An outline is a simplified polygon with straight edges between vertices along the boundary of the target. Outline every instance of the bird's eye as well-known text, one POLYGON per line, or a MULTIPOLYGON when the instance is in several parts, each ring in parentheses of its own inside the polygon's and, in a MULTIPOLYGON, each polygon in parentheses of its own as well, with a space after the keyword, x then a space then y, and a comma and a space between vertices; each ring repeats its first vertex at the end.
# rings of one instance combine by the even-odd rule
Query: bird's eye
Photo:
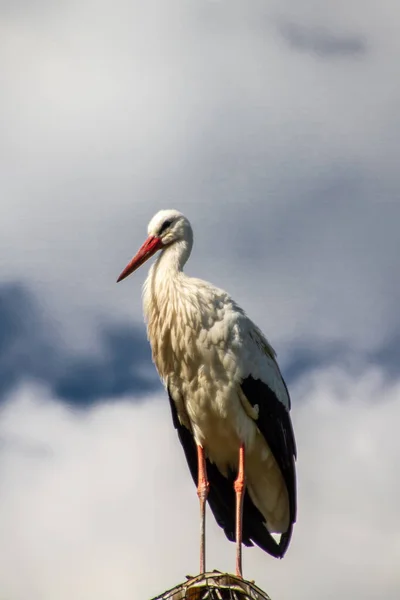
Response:
POLYGON ((161 227, 159 231, 159 235, 163 235, 161 234, 168 229, 172 223, 173 223, 174 219, 170 219, 165 221, 164 222, 161 227))

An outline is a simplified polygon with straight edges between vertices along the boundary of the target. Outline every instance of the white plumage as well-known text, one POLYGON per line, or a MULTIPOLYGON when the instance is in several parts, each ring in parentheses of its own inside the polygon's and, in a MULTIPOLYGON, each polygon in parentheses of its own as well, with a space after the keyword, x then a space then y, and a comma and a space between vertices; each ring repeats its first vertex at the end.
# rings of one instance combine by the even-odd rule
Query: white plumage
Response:
POLYGON ((189 277, 182 270, 191 252, 193 241, 192 229, 188 220, 177 210, 162 210, 155 215, 148 225, 148 239, 120 276, 119 281, 128 275, 158 250, 162 251, 151 268, 144 286, 143 302, 152 354, 157 369, 169 392, 174 420, 194 478, 199 474, 192 463, 195 444, 204 450, 208 471, 218 469, 218 473, 210 478, 210 505, 219 523, 232 540, 232 498, 228 498, 225 482, 238 472, 239 448, 243 445, 246 457, 245 474, 249 498, 244 501, 243 541, 249 545, 253 541, 275 556, 283 556, 289 542, 295 515, 295 445, 289 417, 290 399, 278 366, 274 350, 260 331, 226 292, 202 280, 189 277), (285 534, 281 546, 270 536, 271 532, 285 534), (218 489, 213 491, 213 480, 218 489))

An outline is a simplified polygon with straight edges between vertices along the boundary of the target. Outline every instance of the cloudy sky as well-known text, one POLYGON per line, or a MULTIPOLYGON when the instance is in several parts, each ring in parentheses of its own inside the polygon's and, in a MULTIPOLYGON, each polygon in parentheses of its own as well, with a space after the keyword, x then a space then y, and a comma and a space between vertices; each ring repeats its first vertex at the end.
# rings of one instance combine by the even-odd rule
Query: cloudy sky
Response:
MULTIPOLYGON (((0 595, 9 600, 65 600, 73 598, 150 598, 198 569, 198 510, 196 494, 172 425, 165 395, 152 365, 141 314, 141 287, 147 268, 117 287, 115 278, 144 239, 148 220, 161 208, 178 208, 190 218, 195 232, 195 247, 187 271, 226 288, 265 332, 276 349, 293 398, 293 420, 298 442, 299 516, 290 550, 283 561, 276 561, 255 548, 244 551, 245 573, 276 600, 354 598, 395 600, 400 592, 399 438, 396 431, 400 416, 400 287, 398 269, 400 250, 400 151, 399 8, 393 0, 320 2, 215 0, 68 0, 1 0, 0 5, 0 404, 0 595)), ((208 567, 233 571, 234 548, 209 516, 208 525, 208 567)))

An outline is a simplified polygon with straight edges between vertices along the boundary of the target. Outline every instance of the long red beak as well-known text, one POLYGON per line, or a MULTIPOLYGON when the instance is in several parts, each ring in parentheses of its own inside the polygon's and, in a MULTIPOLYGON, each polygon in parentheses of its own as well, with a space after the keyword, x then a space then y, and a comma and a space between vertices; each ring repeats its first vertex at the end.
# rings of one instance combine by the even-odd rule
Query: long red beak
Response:
POLYGON ((160 238, 151 236, 147 238, 147 239, 140 248, 136 255, 132 259, 119 276, 117 280, 117 283, 121 281, 127 277, 136 270, 142 265, 152 256, 160 249, 164 246, 160 238))

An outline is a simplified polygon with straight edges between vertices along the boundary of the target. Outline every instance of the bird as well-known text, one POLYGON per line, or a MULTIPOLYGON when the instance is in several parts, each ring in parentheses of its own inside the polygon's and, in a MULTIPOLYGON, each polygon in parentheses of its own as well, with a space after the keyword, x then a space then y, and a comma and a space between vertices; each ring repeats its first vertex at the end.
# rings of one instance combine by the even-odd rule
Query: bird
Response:
POLYGON ((242 545, 251 546, 255 544, 273 557, 283 558, 290 543, 296 516, 296 443, 290 416, 291 399, 277 362, 276 354, 266 337, 228 293, 203 280, 188 276, 183 269, 192 251, 193 231, 189 221, 180 211, 169 209, 159 211, 149 222, 147 239, 119 276, 117 282, 122 281, 158 252, 143 287, 143 308, 153 361, 167 391, 173 421, 193 479, 196 484, 200 507, 200 574, 206 571, 205 532, 205 507, 207 501, 218 524, 224 531, 228 540, 236 543, 236 575, 243 578, 242 545))

